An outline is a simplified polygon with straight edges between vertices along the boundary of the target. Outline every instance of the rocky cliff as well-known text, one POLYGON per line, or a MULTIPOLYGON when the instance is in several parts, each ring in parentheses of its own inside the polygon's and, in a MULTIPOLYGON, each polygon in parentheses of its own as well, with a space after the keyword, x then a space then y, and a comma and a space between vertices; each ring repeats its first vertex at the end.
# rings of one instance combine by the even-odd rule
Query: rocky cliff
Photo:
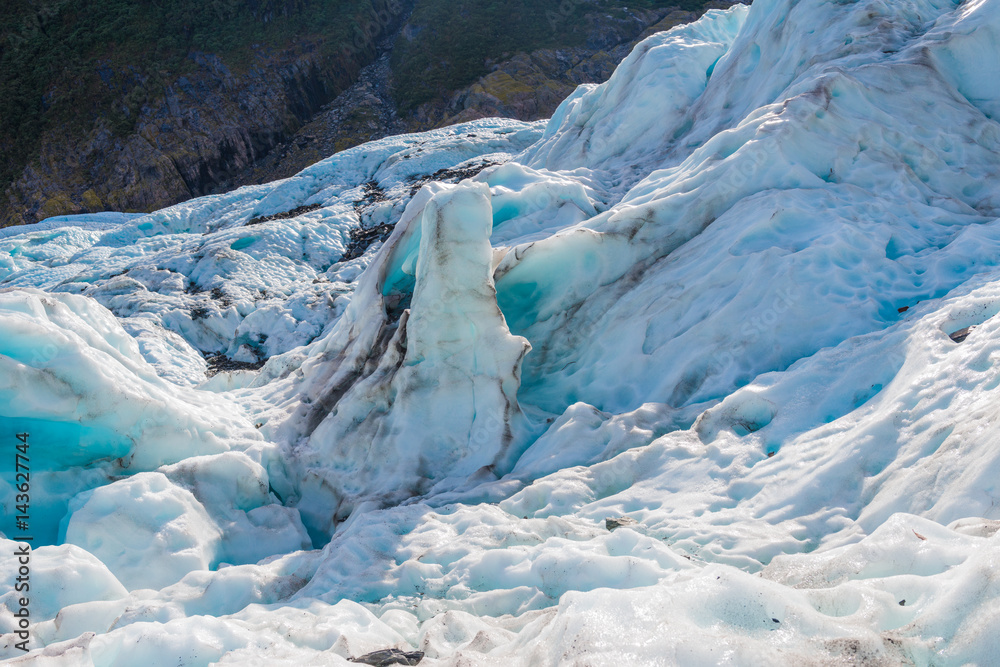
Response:
MULTIPOLYGON (((190 51, 179 75, 144 71, 130 64, 116 69, 104 59, 93 63, 102 88, 89 96, 101 99, 96 111, 82 108, 76 123, 48 122, 20 175, 8 185, 0 203, 0 226, 34 222, 53 215, 110 210, 136 212, 153 210, 197 196, 240 186, 239 175, 308 122, 326 104, 357 80, 360 70, 377 56, 377 40, 395 31, 413 6, 397 0, 373 0, 354 22, 355 39, 331 47, 321 34, 279 45, 251 44, 232 67, 218 54, 190 51), (129 117, 129 95, 141 90, 146 97, 122 130, 115 117, 120 108, 129 117)), ((49 94, 57 96, 63 92, 53 83, 49 94)), ((75 82, 59 82, 65 88, 73 88, 75 82)))

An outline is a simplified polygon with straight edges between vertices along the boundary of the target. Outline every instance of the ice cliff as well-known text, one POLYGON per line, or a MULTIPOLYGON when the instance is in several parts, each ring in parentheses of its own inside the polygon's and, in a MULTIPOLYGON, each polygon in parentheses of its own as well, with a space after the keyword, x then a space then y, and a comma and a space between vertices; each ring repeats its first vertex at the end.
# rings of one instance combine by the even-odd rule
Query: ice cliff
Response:
MULTIPOLYGON (((15 542, 7 538, 0 562, 2 656, 37 665, 337 664, 382 648, 424 652, 426 665, 817 664, 991 665, 1000 661, 1000 421, 1000 19, 997 0, 758 0, 645 39, 604 85, 580 87, 547 123, 483 120, 421 134, 393 137, 341 152, 284 181, 206 197, 144 216, 74 216, 0 233, 0 438, 31 432, 32 652, 16 650, 15 542)), ((16 538, 13 452, 3 468, 4 535, 16 538)))

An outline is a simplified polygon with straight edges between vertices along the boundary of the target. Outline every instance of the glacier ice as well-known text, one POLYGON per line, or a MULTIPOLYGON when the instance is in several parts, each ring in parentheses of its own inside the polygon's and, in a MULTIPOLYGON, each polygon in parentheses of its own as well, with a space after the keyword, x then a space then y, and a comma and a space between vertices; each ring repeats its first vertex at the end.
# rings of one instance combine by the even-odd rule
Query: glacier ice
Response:
POLYGON ((172 484, 161 472, 139 473, 124 480, 79 494, 68 505, 68 521, 62 541, 79 546, 98 557, 127 588, 162 588, 179 580, 190 571, 206 569, 214 565, 221 535, 204 508, 191 493, 172 484))
MULTIPOLYGON (((286 180, 195 200, 147 215, 70 216, 0 233, 0 431, 32 433, 32 652, 15 649, 13 615, 0 616, 0 656, 38 665, 352 664, 347 659, 386 648, 425 652, 424 664, 847 664, 988 665, 1000 662, 1000 509, 998 430, 1000 335, 1000 5, 994 0, 758 0, 645 39, 605 84, 578 88, 546 123, 491 119, 378 141, 339 153, 286 180)), ((17 610, 13 472, 4 468, 0 600, 17 610)))

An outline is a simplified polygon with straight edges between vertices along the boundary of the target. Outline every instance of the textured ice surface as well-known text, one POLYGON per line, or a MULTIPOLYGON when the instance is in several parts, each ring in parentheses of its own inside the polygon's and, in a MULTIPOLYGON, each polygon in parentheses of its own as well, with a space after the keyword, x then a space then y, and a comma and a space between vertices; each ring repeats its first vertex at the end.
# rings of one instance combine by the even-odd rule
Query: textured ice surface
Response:
MULTIPOLYGON (((1000 399, 1000 3, 976 0, 760 0, 645 39, 604 85, 580 87, 546 124, 488 120, 368 144, 340 153, 287 180, 196 200, 145 216, 58 219, 0 235, 0 428, 32 433, 33 623, 28 665, 328 665, 382 649, 420 650, 428 665, 817 664, 1000 664, 1000 428, 995 409, 1000 399)), ((5 539, 0 558, 0 601, 14 612, 14 543, 5 539)), ((5 528, 11 524, 16 493, 4 472, 5 528)), ((2 656, 20 656, 6 633, 2 656)))

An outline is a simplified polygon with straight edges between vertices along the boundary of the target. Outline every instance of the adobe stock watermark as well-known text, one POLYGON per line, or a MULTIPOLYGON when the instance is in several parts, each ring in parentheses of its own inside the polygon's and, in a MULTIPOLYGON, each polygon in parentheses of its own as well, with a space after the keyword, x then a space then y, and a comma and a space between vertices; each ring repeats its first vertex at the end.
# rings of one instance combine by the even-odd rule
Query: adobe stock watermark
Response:
MULTIPOLYGON (((774 328, 786 313, 790 312, 803 297, 804 293, 799 286, 793 284, 781 288, 774 294, 764 307, 759 309, 751 316, 744 320, 739 330, 744 350, 753 344, 758 342, 768 333, 774 331, 774 328)), ((730 346, 717 352, 713 357, 708 368, 710 374, 718 374, 725 368, 736 363, 737 357, 730 346)))
POLYGON ((476 426, 470 434, 470 443, 479 446, 483 446, 496 441, 501 440, 505 431, 508 427, 506 416, 503 412, 496 408, 492 408, 487 411, 485 420, 476 420, 476 426))
POLYGON ((19 641, 14 643, 15 648, 28 653, 28 644, 30 637, 31 545, 34 537, 29 534, 31 525, 29 433, 23 432, 15 434, 12 442, 14 457, 15 485, 15 519, 14 528, 17 534, 13 536, 13 540, 19 543, 14 552, 17 567, 13 590, 18 594, 14 601, 17 610, 13 612, 17 628, 12 633, 19 641))
POLYGON ((735 166, 727 170, 725 174, 718 182, 719 194, 723 196, 731 196, 745 190, 751 183, 757 175, 769 162, 769 152, 763 147, 758 145, 749 148, 746 153, 746 159, 738 160, 735 166))
MULTIPOLYGON (((13 601, 16 609, 13 613, 16 625, 12 633, 18 641, 14 641, 15 648, 25 652, 29 651, 28 645, 30 638, 31 555, 33 538, 32 534, 30 448, 31 444, 29 432, 14 433, 10 441, 13 456, 12 467, 14 474, 14 505, 9 509, 13 510, 13 531, 8 533, 13 541, 19 543, 14 551, 16 567, 14 583, 14 590, 17 594, 13 601)), ((29 364, 36 369, 44 369, 56 359, 61 349, 50 341, 34 349, 29 364)))

